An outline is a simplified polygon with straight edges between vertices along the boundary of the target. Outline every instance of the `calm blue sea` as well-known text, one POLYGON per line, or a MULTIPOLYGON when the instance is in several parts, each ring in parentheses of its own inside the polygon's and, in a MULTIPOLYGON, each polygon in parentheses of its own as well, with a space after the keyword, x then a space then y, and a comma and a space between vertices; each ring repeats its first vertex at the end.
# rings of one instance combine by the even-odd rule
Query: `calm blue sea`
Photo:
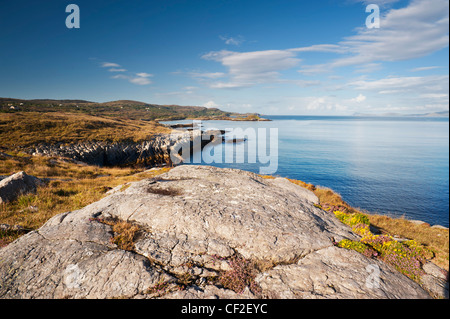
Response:
MULTIPOLYGON (((275 175, 297 179, 313 184, 331 188, 342 195, 343 199, 351 205, 370 212, 386 214, 391 216, 422 220, 431 224, 449 226, 449 120, 440 118, 387 118, 296 116, 265 116, 273 121, 264 122, 202 121, 203 127, 230 130, 238 127, 245 129, 250 128, 257 132, 259 128, 265 128, 268 137, 270 128, 278 128, 278 165, 275 175)), ((265 165, 258 161, 250 164, 246 159, 244 163, 207 163, 219 167, 239 168, 259 173, 260 167, 265 165)), ((254 152, 252 141, 255 137, 250 136, 244 143, 244 156, 254 152)), ((220 147, 225 160, 225 143, 204 149, 212 155, 220 147)), ((240 154, 238 146, 233 155, 240 154)), ((177 123, 185 123, 190 121, 177 121, 177 123)))

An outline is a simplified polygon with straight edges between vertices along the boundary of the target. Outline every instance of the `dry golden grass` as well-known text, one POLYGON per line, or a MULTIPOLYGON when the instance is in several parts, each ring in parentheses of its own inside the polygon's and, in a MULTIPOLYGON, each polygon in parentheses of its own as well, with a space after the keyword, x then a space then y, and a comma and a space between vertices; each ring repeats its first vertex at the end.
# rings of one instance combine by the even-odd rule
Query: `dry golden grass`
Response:
POLYGON ((111 240, 111 242, 117 245, 119 249, 133 251, 134 249, 135 240, 140 229, 137 225, 134 225, 126 221, 116 220, 97 220, 100 222, 111 226, 115 236, 111 240))
POLYGON ((37 143, 54 143, 58 142, 67 143, 86 141, 107 141, 111 142, 126 141, 132 141, 136 142, 150 139, 153 136, 158 133, 170 133, 170 130, 166 127, 153 121, 144 121, 135 119, 115 118, 96 116, 81 113, 57 112, 25 112, 23 113, 3 113, 0 120, 0 145, 7 148, 12 149, 18 146, 28 146, 37 143))
MULTIPOLYGON (((12 158, 0 159, 0 175, 9 175, 24 170, 27 174, 51 180, 44 186, 38 188, 36 194, 29 194, 23 195, 13 202, 0 205, 0 224, 19 225, 27 229, 36 229, 43 225, 46 221, 57 214, 69 211, 74 211, 101 199, 109 189, 125 183, 153 177, 168 171, 171 168, 162 168, 149 171, 133 168, 112 168, 81 165, 43 157, 24 157, 16 156, 12 158)), ((0 247, 18 238, 21 234, 8 232, 0 235, 0 247)))

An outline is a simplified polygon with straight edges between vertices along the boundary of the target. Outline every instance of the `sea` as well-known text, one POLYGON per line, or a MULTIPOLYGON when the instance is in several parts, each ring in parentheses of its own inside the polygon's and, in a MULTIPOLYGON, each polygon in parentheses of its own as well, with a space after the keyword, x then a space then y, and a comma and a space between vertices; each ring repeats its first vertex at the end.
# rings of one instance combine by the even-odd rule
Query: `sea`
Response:
MULTIPOLYGON (((270 121, 203 121, 195 123, 205 129, 220 129, 226 131, 225 138, 231 141, 235 138, 235 143, 227 142, 207 145, 201 153, 192 155, 185 165, 208 165, 247 170, 252 172, 296 179, 319 186, 330 188, 341 195, 347 203, 366 212, 423 221, 433 225, 449 226, 449 118, 403 117, 308 116, 266 116, 270 121)), ((167 124, 182 123, 189 123, 193 121, 184 120, 180 121, 162 122, 167 124)))

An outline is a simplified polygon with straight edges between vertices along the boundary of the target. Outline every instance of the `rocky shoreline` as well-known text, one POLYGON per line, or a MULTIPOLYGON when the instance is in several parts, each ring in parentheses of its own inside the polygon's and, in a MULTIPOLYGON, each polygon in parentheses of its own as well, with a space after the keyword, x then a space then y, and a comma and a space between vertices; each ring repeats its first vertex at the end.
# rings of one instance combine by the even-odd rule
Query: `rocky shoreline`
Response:
POLYGON ((140 165, 150 167, 170 163, 170 155, 172 150, 180 149, 184 145, 189 145, 192 150, 195 144, 201 141, 201 146, 203 146, 216 138, 221 136, 224 132, 220 131, 182 130, 175 130, 170 134, 158 134, 148 141, 138 142, 102 142, 91 141, 76 143, 60 143, 48 144, 42 143, 25 148, 24 151, 29 154, 35 156, 40 156, 61 157, 84 163, 91 165, 104 166, 115 166, 140 165), (205 140, 205 136, 209 138, 205 140))
POLYGON ((53 217, 39 229, 30 232, 0 250, 0 298, 255 298, 418 298, 422 299, 431 297, 420 285, 379 260, 367 257, 355 251, 337 247, 334 243, 343 239, 354 240, 357 236, 333 215, 317 207, 317 197, 311 192, 282 178, 264 179, 256 174, 244 171, 203 166, 182 165, 174 168, 156 178, 146 179, 113 189, 101 200, 76 211, 66 212, 53 217), (371 278, 374 269, 378 277, 371 278))

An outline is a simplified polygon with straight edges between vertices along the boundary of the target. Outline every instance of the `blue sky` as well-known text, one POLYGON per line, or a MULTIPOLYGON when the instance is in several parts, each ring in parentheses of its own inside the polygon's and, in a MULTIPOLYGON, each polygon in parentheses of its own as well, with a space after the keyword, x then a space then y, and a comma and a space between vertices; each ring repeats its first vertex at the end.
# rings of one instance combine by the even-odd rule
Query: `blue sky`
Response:
POLYGON ((74 0, 73 1, 0 1, 0 97, 24 98, 83 99, 100 102, 128 99, 160 104, 200 105, 232 111, 271 114, 344 115, 356 113, 422 113, 449 110, 449 49, 449 0, 325 0, 311 1, 289 0, 240 0, 178 1, 168 0, 88 1, 74 0), (73 3, 80 7, 80 29, 66 29, 66 6, 73 3), (369 3, 380 6, 380 28, 366 28, 366 7, 369 3))

